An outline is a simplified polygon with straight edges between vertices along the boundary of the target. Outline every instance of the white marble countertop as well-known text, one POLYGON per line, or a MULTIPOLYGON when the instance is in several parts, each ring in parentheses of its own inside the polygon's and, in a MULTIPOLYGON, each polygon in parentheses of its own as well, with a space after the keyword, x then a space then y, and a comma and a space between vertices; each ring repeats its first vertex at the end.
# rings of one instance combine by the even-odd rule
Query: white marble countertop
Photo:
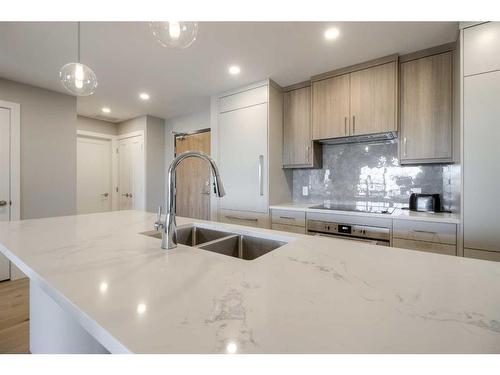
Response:
MULTIPOLYGON (((243 353, 500 353, 500 263, 385 247, 344 240, 291 234, 269 230, 206 222, 200 225, 222 227, 230 230, 255 232, 290 240, 287 244, 251 262, 181 245, 169 252, 160 249, 160 240, 138 234, 151 228, 155 215, 136 211, 118 211, 108 213, 0 223, 0 250, 79 322, 111 352, 164 353, 224 353, 229 347, 243 353)), ((188 219, 178 218, 178 225, 190 223, 188 219)))
POLYGON ((459 224, 460 224, 460 215, 453 213, 441 213, 419 212, 401 209, 397 208, 392 214, 381 214, 350 211, 329 210, 309 208, 318 204, 311 203, 284 203, 286 204, 271 205, 270 209, 288 210, 309 212, 342 214, 358 216, 386 218, 404 220, 413 220, 459 224))

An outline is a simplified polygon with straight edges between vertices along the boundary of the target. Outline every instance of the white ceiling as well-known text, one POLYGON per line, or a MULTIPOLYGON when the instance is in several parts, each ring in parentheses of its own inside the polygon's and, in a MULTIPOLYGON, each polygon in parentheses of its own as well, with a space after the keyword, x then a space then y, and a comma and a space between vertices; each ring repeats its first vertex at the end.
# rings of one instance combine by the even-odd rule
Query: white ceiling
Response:
MULTIPOLYGON (((110 118, 122 120, 145 114, 168 118, 207 109, 210 95, 270 77, 283 86, 306 80, 312 75, 394 53, 402 54, 456 40, 459 25, 453 22, 203 22, 199 24, 198 38, 192 46, 184 50, 173 50, 162 47, 152 36, 147 22, 86 22, 81 25, 81 61, 90 66, 97 75, 99 84, 96 93, 89 97, 78 98, 78 113, 91 117, 102 116, 100 109, 104 106, 111 108, 110 118), (335 42, 324 41, 323 32, 328 26, 337 26, 342 33, 335 42), (239 64, 242 70, 238 77, 230 76, 227 71, 230 64, 239 64), (151 99, 147 102, 139 101, 138 94, 143 91, 150 93, 151 99)), ((43 23, 0 22, 0 76, 57 91, 66 92, 57 79, 60 66, 76 59, 76 23, 47 22, 43 23)))

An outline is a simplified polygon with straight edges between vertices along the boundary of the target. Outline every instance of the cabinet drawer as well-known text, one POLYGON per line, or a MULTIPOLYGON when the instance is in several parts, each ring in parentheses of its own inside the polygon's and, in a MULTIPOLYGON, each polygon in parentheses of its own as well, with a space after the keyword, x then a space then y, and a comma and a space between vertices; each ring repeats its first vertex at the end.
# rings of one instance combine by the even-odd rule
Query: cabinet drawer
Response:
POLYGON ((409 240, 396 238, 393 241, 393 247, 403 248, 406 249, 437 253, 447 255, 456 255, 456 246, 447 244, 429 242, 409 240))
POLYGON ((404 220, 394 220, 393 229, 393 237, 398 238, 418 241, 422 241, 455 245, 456 243, 456 224, 431 222, 404 220))
POLYGON ((275 230, 283 231, 292 233, 305 234, 305 227, 291 225, 281 224, 272 223, 272 229, 275 230))
POLYGON ((226 210, 221 209, 219 212, 219 221, 223 223, 234 224, 248 226, 252 227, 269 228, 269 215, 251 212, 244 211, 226 210))
POLYGON ((488 251, 479 250, 475 249, 469 249, 465 248, 464 251, 464 257, 480 259, 500 262, 500 252, 488 251))
POLYGON ((272 223, 300 226, 305 227, 305 212, 298 211, 282 210, 277 210, 273 209, 271 212, 271 219, 272 223))
POLYGON ((238 93, 226 96, 219 99, 219 113, 226 112, 241 108, 248 107, 254 105, 268 102, 268 86, 266 85, 238 93))

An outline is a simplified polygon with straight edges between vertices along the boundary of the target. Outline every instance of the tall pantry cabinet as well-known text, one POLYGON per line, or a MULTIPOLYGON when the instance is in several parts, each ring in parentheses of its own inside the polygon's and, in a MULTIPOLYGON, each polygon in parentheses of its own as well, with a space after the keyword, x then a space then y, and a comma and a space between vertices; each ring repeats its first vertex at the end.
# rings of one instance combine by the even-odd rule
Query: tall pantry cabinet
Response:
POLYGON ((225 196, 217 200, 218 208, 218 220, 222 222, 259 227, 269 227, 269 205, 291 201, 291 172, 282 169, 283 139, 283 94, 281 88, 270 79, 237 90, 219 95, 212 99, 212 111, 216 111, 216 116, 212 115, 212 127, 216 141, 216 156, 221 176, 226 192, 225 196))
POLYGON ((500 47, 500 22, 490 22, 463 29, 463 188, 463 218, 464 256, 469 257, 500 261, 500 228, 498 217, 500 210, 500 203, 498 196, 500 189, 500 47))

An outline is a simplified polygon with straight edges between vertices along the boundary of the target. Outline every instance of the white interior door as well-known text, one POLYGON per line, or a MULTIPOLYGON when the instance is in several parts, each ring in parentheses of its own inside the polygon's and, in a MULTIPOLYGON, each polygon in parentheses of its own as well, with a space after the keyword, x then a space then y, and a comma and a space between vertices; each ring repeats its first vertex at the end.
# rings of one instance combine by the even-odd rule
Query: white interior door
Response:
POLYGON ((119 198, 119 209, 123 210, 132 209, 132 201, 129 197, 129 193, 131 192, 130 163, 130 147, 128 139, 124 139, 119 142, 119 153, 118 151, 119 159, 118 164, 119 174, 118 182, 119 198))
POLYGON ((144 209, 144 157, 143 136, 137 136, 119 140, 118 176, 119 210, 135 209, 140 210, 144 209))
POLYGON ((77 139, 77 210, 78 214, 82 214, 111 211, 111 201, 112 203, 111 193, 112 189, 111 184, 111 142, 107 140, 83 137, 79 136, 77 139))
MULTIPOLYGON (((0 108, 0 221, 10 221, 10 124, 11 126, 10 117, 10 110, 5 108, 0 108)), ((0 254, 0 281, 5 280, 10 278, 10 268, 8 259, 4 256, 0 254)))
POLYGON ((261 104, 224 113, 219 114, 219 151, 220 171, 227 195, 221 199, 221 207, 225 209, 261 212, 266 213, 268 208, 267 185, 267 103, 261 104))

